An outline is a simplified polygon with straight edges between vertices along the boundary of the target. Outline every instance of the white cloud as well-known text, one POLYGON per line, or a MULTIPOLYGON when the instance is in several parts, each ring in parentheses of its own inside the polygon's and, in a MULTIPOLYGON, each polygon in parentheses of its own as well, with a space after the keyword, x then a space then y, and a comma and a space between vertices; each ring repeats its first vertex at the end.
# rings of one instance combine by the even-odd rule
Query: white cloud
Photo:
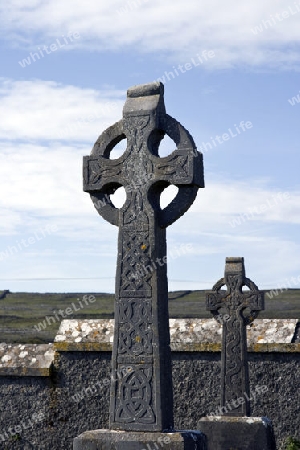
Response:
POLYGON ((88 230, 84 236, 95 234, 99 223, 99 219, 90 199, 82 190, 82 156, 89 154, 96 139, 103 130, 122 117, 122 110, 126 92, 115 90, 111 86, 102 91, 62 85, 54 82, 37 80, 31 81, 15 81, 3 78, 0 82, 0 114, 2 118, 0 125, 0 170, 1 210, 0 235, 28 234, 42 227, 45 222, 57 225, 59 230, 56 236, 64 236, 71 239, 82 239, 82 229, 88 230))
POLYGON ((78 32, 81 38, 74 42, 74 47, 90 51, 97 50, 123 49, 130 45, 142 52, 161 52, 183 62, 203 49, 214 49, 217 55, 207 67, 216 66, 223 67, 242 63, 249 66, 266 65, 296 67, 299 63, 299 53, 292 45, 299 41, 300 33, 299 23, 300 7, 297 2, 278 0, 275 5, 272 0, 245 2, 222 2, 218 0, 190 0, 185 4, 181 0, 149 1, 138 0, 101 2, 94 0, 88 2, 69 0, 62 3, 58 0, 36 1, 15 0, 0 6, 1 28, 4 35, 16 45, 29 49, 35 49, 41 45, 49 45, 62 36, 66 36, 71 32, 78 32), (257 26, 263 28, 255 34, 254 30, 257 26), (282 18, 283 11, 288 12, 288 17, 282 18), (276 18, 279 13, 282 20, 276 18), (120 13, 125 8, 128 12, 120 13))
MULTIPOLYGON (((236 234, 240 231, 243 233, 263 224, 281 223, 296 224, 300 224, 300 192, 295 190, 293 191, 287 191, 271 188, 265 180, 255 179, 252 178, 244 182, 224 178, 212 181, 207 185, 205 189, 199 189, 197 197, 188 214, 192 214, 201 216, 201 226, 204 227, 204 232, 208 230, 212 233, 216 228, 219 232, 220 225, 222 228, 222 235, 236 234)), ((166 191, 164 206, 172 200, 176 193, 175 188, 166 191)), ((187 233, 198 232, 197 220, 192 220, 187 233)), ((211 179, 211 173, 206 177, 211 179)))
POLYGON ((203 212, 207 215, 220 216, 230 229, 241 227, 248 222, 252 227, 257 222, 279 222, 292 223, 296 224, 300 223, 300 191, 287 191, 270 188, 266 181, 252 178, 244 182, 223 180, 216 181, 205 189, 199 191, 198 197, 192 208, 194 212, 203 212))
MULTIPOLYGON (((120 119, 126 93, 115 90, 111 87, 106 91, 87 89, 44 81, 14 81, 5 79, 0 84, 0 112, 2 119, 0 126, 0 148, 1 176, 0 180, 1 198, 1 214, 7 219, 0 222, 1 233, 15 232, 22 222, 22 215, 32 211, 40 217, 51 217, 61 221, 61 231, 70 232, 63 218, 73 217, 73 233, 83 225, 86 217, 92 218, 94 211, 88 196, 82 190, 82 156, 90 153, 93 143, 101 132, 109 125, 120 119), (99 112, 99 118, 90 122, 87 117, 94 112, 99 112), (87 120, 81 127, 76 124, 76 119, 86 116, 87 120), (115 105, 103 114, 103 105, 115 105), (74 131, 69 129, 75 124, 74 131)), ((270 188, 266 181, 252 180, 250 188, 248 179, 245 183, 223 180, 215 180, 205 189, 199 191, 198 197, 189 214, 201 216, 202 231, 219 232, 221 224, 224 234, 250 233, 254 226, 269 223, 299 223, 300 193, 295 191, 285 194, 270 188)), ((190 221, 189 232, 197 234, 196 221, 190 221)))
POLYGON ((8 243, 10 234, 12 241, 18 233, 27 236, 49 224, 57 227, 56 237, 61 236, 73 240, 88 240, 97 234, 101 241, 106 242, 105 233, 111 226, 103 222, 101 226, 101 235, 98 234, 99 226, 99 217, 88 195, 82 191, 82 156, 91 152, 89 147, 69 147, 57 144, 46 147, 30 144, 5 144, 0 145, 0 189, 1 193, 0 202, 1 217, 0 226, 0 235, 6 235, 8 243))
POLYGON ((265 289, 277 286, 287 278, 300 275, 300 264, 298 256, 300 249, 299 241, 289 232, 292 226, 300 223, 300 192, 296 191, 290 192, 287 199, 282 195, 277 195, 281 192, 271 187, 264 181, 252 179, 248 182, 241 182, 225 179, 210 182, 205 189, 200 189, 196 200, 190 210, 179 220, 168 229, 168 250, 185 243, 191 243, 193 247, 186 263, 181 259, 170 263, 169 272, 170 279, 191 280, 193 284, 187 282, 181 283, 175 282, 170 284, 172 289, 179 289, 188 286, 192 289, 209 289, 212 285, 212 280, 216 281, 223 276, 224 265, 226 256, 244 256, 247 273, 260 287, 265 289), (239 224, 231 225, 234 218, 242 218, 239 224), (248 212, 248 217, 242 214, 248 212))
POLYGON ((172 289, 178 289, 182 288, 191 289, 211 289, 214 283, 224 276, 225 258, 229 256, 244 257, 246 270, 246 275, 250 278, 262 289, 268 289, 285 285, 285 280, 291 277, 300 275, 300 265, 298 256, 300 249, 299 244, 284 238, 277 236, 261 236, 256 239, 252 240, 245 238, 244 243, 238 236, 236 239, 232 236, 227 238, 215 235, 209 239, 206 235, 202 236, 200 234, 197 239, 193 254, 175 261, 171 261, 169 265, 169 279, 185 280, 193 282, 193 284, 187 282, 183 284, 171 283, 172 289))
POLYGON ((7 79, 0 79, 0 114, 2 119, 0 125, 0 139, 18 139, 35 140, 39 139, 93 142, 103 130, 122 117, 122 109, 126 95, 126 92, 110 89, 99 91, 92 89, 83 89, 73 86, 67 86, 51 81, 36 80, 32 81, 14 81, 7 79))

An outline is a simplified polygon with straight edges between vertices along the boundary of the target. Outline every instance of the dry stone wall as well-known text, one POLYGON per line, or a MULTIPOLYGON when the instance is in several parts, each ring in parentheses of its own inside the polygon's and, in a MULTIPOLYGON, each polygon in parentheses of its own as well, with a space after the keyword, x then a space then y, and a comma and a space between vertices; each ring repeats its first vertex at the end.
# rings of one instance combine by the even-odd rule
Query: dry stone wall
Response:
MULTIPOLYGON (((87 430, 108 427, 110 367, 114 320, 67 320, 62 322, 54 343, 46 345, 32 345, 0 344, 0 449, 36 449, 41 450, 66 449, 71 450, 74 437, 87 430)), ((299 377, 300 343, 294 343, 297 320, 277 320, 257 319, 248 330, 248 341, 252 416, 268 416, 273 422, 279 449, 283 449, 283 443, 287 436, 299 435, 300 425, 299 377)), ((213 319, 170 319, 175 424, 178 429, 194 429, 199 419, 204 416, 218 414, 220 399, 220 363, 221 325, 213 319)))

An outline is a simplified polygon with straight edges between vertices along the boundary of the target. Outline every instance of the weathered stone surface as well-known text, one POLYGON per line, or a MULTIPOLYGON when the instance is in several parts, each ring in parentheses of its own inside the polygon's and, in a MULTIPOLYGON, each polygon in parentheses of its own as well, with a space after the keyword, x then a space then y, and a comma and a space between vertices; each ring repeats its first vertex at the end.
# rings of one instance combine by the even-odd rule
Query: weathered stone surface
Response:
POLYGON ((206 440, 202 433, 196 431, 192 431, 165 433, 130 432, 107 430, 95 430, 86 432, 79 436, 74 441, 73 450, 158 450, 162 449, 167 450, 206 450, 206 440))
MULTIPOLYGON (((89 351, 111 351, 113 342, 114 324, 114 319, 92 319, 90 320, 63 320, 56 336, 54 345, 57 350, 62 351, 80 351, 84 350, 89 351)), ((171 349, 174 351, 220 351, 221 347, 221 340, 222 328, 221 324, 214 319, 169 319, 171 349)), ((294 345, 289 345, 292 341, 298 319, 255 319, 251 324, 247 326, 247 339, 248 351, 277 351, 297 351, 298 347, 294 345)))
POLYGON ((276 343, 284 343, 288 344, 292 342, 298 320, 296 319, 255 319, 247 328, 247 337, 248 345, 261 344, 267 343, 271 344, 276 343))
POLYGON ((260 418, 249 417, 225 417, 221 417, 205 418, 201 419, 198 425, 199 429, 207 436, 207 450, 276 450, 272 424, 270 420, 264 417, 260 418))
MULTIPOLYGON (((90 320, 63 320, 53 344, 0 344, 0 375, 31 376, 49 376, 54 358, 54 351, 106 351, 111 352, 113 339, 114 325, 114 319, 92 319, 90 320)), ((221 325, 213 319, 170 319, 171 350, 181 352, 187 351, 192 352, 202 351, 217 352, 221 351, 221 325)), ((248 330, 248 352, 300 352, 300 344, 291 344, 297 322, 297 319, 256 319, 248 330), (271 329, 273 333, 265 333, 271 329)))
MULTIPOLYGON (((52 376, 50 377, 10 376, 0 377, 0 435, 7 430, 32 417, 33 413, 45 412, 45 420, 27 429, 23 429, 19 440, 9 439, 2 443, 0 436, 0 445, 7 450, 23 450, 27 448, 46 450, 60 449, 71 450, 73 438, 87 430, 109 428, 108 412, 109 399, 111 351, 66 351, 56 354, 52 376)), ((280 450, 287 450, 284 441, 289 436, 297 435, 296 430, 300 430, 300 397, 299 385, 300 346, 298 352, 249 352, 250 393, 258 386, 267 386, 268 391, 251 402, 251 414, 258 417, 268 416, 272 418, 277 444, 280 450)), ((221 373, 220 352, 194 351, 172 351, 172 370, 174 391, 174 419, 177 429, 197 429, 198 423, 201 417, 215 413, 219 407, 221 373)), ((288 344, 278 344, 284 348, 288 344)), ((289 346, 296 347, 296 343, 289 346)))
POLYGON ((211 311, 216 320, 220 321, 223 327, 222 340, 222 364, 221 387, 221 407, 225 408, 227 404, 232 404, 237 405, 228 412, 223 413, 232 416, 250 416, 248 361, 247 360, 247 348, 246 325, 252 323, 258 312, 264 308, 264 294, 258 290, 257 286, 249 279, 245 277, 244 259, 236 257, 226 258, 225 273, 224 278, 221 279, 214 285, 213 290, 206 295, 207 305, 207 309, 211 311), (246 400, 240 405, 237 401, 239 398, 243 398, 245 395, 246 400), (226 293, 220 289, 226 284, 227 290, 226 293), (243 291, 243 285, 247 287, 249 291, 243 291))
POLYGON ((90 351, 88 350, 110 351, 112 350, 114 331, 114 319, 86 319, 82 320, 63 320, 55 338, 54 343, 56 349, 61 351, 75 349, 90 351))
POLYGON ((49 376, 54 358, 54 353, 53 344, 12 344, 0 343, 0 375, 31 376, 49 376))
POLYGON ((192 138, 180 123, 165 113, 163 83, 155 82, 147 85, 135 86, 129 89, 123 112, 123 119, 103 132, 95 144, 90 156, 84 157, 84 190, 89 193, 99 214, 110 223, 119 227, 117 272, 116 277, 115 325, 112 358, 112 378, 110 412, 110 428, 137 431, 160 431, 173 428, 173 415, 171 361, 168 315, 168 299, 166 247, 166 227, 173 223, 187 211, 195 199, 199 187, 204 187, 202 155, 197 151, 192 138), (164 210, 160 209, 160 196, 163 190, 171 184, 178 186, 178 195, 164 210), (168 156, 160 159, 158 151, 159 145, 166 133, 178 147, 168 156), (115 208, 109 197, 120 185, 125 188, 127 198, 122 208, 115 208), (126 137, 127 149, 121 157, 115 160, 110 159, 110 152, 116 144, 126 137))

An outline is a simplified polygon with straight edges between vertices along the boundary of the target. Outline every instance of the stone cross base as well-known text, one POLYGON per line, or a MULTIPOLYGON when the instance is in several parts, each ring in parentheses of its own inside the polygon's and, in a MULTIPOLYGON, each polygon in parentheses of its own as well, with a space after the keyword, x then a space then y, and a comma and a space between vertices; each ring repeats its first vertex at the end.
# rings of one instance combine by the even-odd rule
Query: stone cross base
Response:
POLYGON ((108 430, 100 430, 88 431, 75 438, 73 442, 73 450, 207 450, 205 442, 205 438, 201 432, 195 431, 181 431, 169 433, 151 432, 131 432, 108 430))
POLYGON ((214 417, 203 417, 198 423, 198 428, 202 433, 206 435, 207 441, 207 450, 222 450, 226 449, 239 450, 276 450, 276 445, 273 431, 272 422, 266 417, 259 418, 255 417, 240 417, 216 416, 214 417))

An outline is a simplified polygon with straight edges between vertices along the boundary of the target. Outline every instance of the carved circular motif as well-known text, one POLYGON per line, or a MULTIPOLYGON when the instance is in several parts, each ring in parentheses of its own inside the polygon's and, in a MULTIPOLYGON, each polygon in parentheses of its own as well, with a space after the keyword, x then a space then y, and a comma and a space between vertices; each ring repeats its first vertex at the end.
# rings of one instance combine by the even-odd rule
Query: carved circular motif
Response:
MULTIPOLYGON (((160 125, 158 130, 162 131, 170 137, 175 143, 177 147, 167 158, 159 158, 158 156, 152 155, 149 149, 149 156, 147 159, 145 153, 141 154, 142 160, 139 162, 145 166, 144 170, 151 175, 151 166, 153 170, 154 161, 158 159, 162 162, 156 174, 156 179, 152 180, 155 177, 149 176, 149 180, 143 180, 135 183, 136 190, 145 186, 148 181, 154 185, 159 182, 159 178, 160 174, 167 184, 169 179, 170 184, 175 184, 178 188, 178 192, 176 196, 168 206, 161 210, 157 205, 158 213, 157 217, 160 227, 165 228, 174 222, 186 212, 194 201, 199 187, 191 181, 191 185, 185 179, 193 179, 193 173, 190 173, 191 169, 190 162, 201 156, 196 151, 195 145, 192 138, 187 131, 177 120, 166 114, 160 120, 160 125), (172 181, 173 172, 177 170, 181 170, 182 174, 176 178, 177 181, 172 181)), ((90 195, 98 212, 104 219, 115 225, 119 226, 119 210, 110 202, 109 197, 116 188, 122 186, 130 192, 132 189, 131 185, 134 180, 130 179, 126 180, 126 169, 124 174, 122 168, 130 166, 132 170, 136 170, 137 164, 136 160, 130 160, 130 155, 131 149, 127 148, 121 157, 116 160, 112 160, 112 165, 105 169, 105 177, 114 181, 109 182, 99 191, 90 195)), ((126 137, 125 133, 135 134, 135 140, 143 127, 147 126, 149 116, 145 117, 138 117, 134 127, 130 128, 128 123, 124 131, 124 118, 103 132, 97 140, 93 148, 91 155, 96 157, 101 156, 108 159, 111 151, 117 143, 126 137)), ((145 136, 141 135, 139 145, 148 137, 145 131, 145 136)))
MULTIPOLYGON (((243 298, 246 293, 232 291, 230 295, 227 291, 224 295, 224 302, 220 303, 220 300, 213 296, 213 295, 209 297, 209 301, 208 308, 212 306, 211 312, 215 319, 219 322, 218 318, 219 314, 218 310, 224 307, 230 312, 229 304, 232 309, 241 311, 241 316, 243 319, 245 325, 252 323, 259 313, 260 310, 252 309, 245 304, 243 306, 243 298), (248 309, 250 311, 244 316, 244 310, 248 309), (220 305, 217 309, 213 309, 219 304, 220 305)), ((247 286, 250 291, 246 295, 250 296, 252 292, 256 298, 259 293, 258 288, 254 282, 248 278, 244 277, 241 286, 247 286)), ((222 287, 226 286, 225 278, 221 278, 213 287, 212 291, 219 293, 222 287)))

